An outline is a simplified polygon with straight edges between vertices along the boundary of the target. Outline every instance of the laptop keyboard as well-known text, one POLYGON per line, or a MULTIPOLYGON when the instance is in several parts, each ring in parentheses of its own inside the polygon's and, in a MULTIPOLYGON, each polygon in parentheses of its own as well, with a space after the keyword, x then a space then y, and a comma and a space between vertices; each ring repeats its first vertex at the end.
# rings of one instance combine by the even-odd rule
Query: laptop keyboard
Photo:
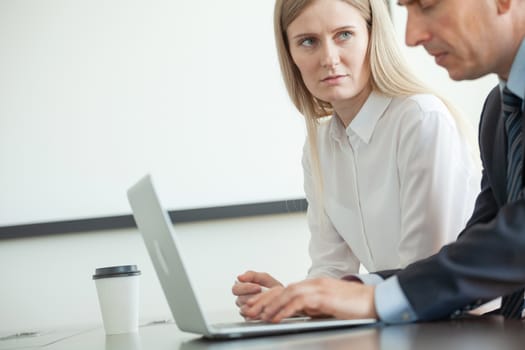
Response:
MULTIPOLYGON (((253 321, 236 322, 230 323, 221 323, 215 324, 212 326, 219 328, 245 327, 252 327, 255 325, 271 325, 275 323, 266 322, 258 320, 253 321)), ((287 324, 302 323, 307 322, 313 319, 309 317, 295 317, 293 318, 289 318, 282 320, 279 324, 287 324)), ((317 321, 321 321, 323 319, 314 319, 317 321)), ((326 319, 329 320, 334 320, 332 319, 326 319)))

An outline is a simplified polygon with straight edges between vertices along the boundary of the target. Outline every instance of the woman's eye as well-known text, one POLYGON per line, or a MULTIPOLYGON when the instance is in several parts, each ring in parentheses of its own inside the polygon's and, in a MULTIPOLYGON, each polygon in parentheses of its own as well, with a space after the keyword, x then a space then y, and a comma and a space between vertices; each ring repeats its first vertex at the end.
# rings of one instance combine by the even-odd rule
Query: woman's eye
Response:
POLYGON ((352 37, 352 33, 348 31, 344 31, 339 34, 339 38, 342 40, 347 40, 351 38, 352 37))
POLYGON ((306 38, 302 40, 301 40, 299 44, 301 46, 308 47, 312 47, 315 43, 315 39, 311 38, 306 38))

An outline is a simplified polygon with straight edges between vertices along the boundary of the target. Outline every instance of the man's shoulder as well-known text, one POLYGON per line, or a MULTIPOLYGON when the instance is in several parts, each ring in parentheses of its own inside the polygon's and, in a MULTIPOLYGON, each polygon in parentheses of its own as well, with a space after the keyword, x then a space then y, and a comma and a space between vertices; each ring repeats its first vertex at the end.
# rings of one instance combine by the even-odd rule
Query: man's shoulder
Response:
POLYGON ((495 106, 499 108, 501 103, 500 99, 501 99, 500 87, 497 84, 489 93, 485 101, 485 108, 495 106))
POLYGON ((485 100, 480 119, 480 133, 483 133, 484 130, 490 130, 494 131, 497 122, 501 113, 501 101, 500 90, 499 86, 495 86, 490 92, 485 100))

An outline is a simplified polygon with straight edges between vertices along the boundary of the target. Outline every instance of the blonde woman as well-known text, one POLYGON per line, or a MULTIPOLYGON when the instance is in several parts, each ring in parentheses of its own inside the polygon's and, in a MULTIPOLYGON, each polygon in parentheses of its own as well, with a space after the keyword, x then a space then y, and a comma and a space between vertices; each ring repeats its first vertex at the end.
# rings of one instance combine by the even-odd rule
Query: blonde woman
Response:
MULTIPOLYGON (((437 252, 440 247, 456 238, 452 233, 460 232, 473 210, 475 196, 479 191, 479 176, 466 124, 457 113, 451 113, 446 103, 415 78, 400 55, 385 0, 276 0, 274 28, 282 74, 291 99, 306 121, 308 133, 303 160, 305 191, 309 205, 307 215, 311 236, 309 248, 312 263, 307 278, 328 277, 338 279, 358 272, 360 265, 371 271, 399 268, 437 252)), ((260 317, 263 294, 255 298, 258 302, 245 305, 246 301, 266 288, 278 287, 282 284, 267 273, 248 271, 241 275, 232 290, 243 315, 250 318, 260 317)))

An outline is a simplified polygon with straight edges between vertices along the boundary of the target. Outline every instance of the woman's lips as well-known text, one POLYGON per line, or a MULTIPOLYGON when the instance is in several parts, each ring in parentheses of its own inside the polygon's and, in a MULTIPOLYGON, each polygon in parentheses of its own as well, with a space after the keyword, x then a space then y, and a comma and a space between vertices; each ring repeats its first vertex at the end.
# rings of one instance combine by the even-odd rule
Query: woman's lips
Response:
POLYGON ((342 82, 347 76, 348 75, 332 75, 327 77, 326 77, 321 80, 324 83, 330 85, 336 85, 342 82))

